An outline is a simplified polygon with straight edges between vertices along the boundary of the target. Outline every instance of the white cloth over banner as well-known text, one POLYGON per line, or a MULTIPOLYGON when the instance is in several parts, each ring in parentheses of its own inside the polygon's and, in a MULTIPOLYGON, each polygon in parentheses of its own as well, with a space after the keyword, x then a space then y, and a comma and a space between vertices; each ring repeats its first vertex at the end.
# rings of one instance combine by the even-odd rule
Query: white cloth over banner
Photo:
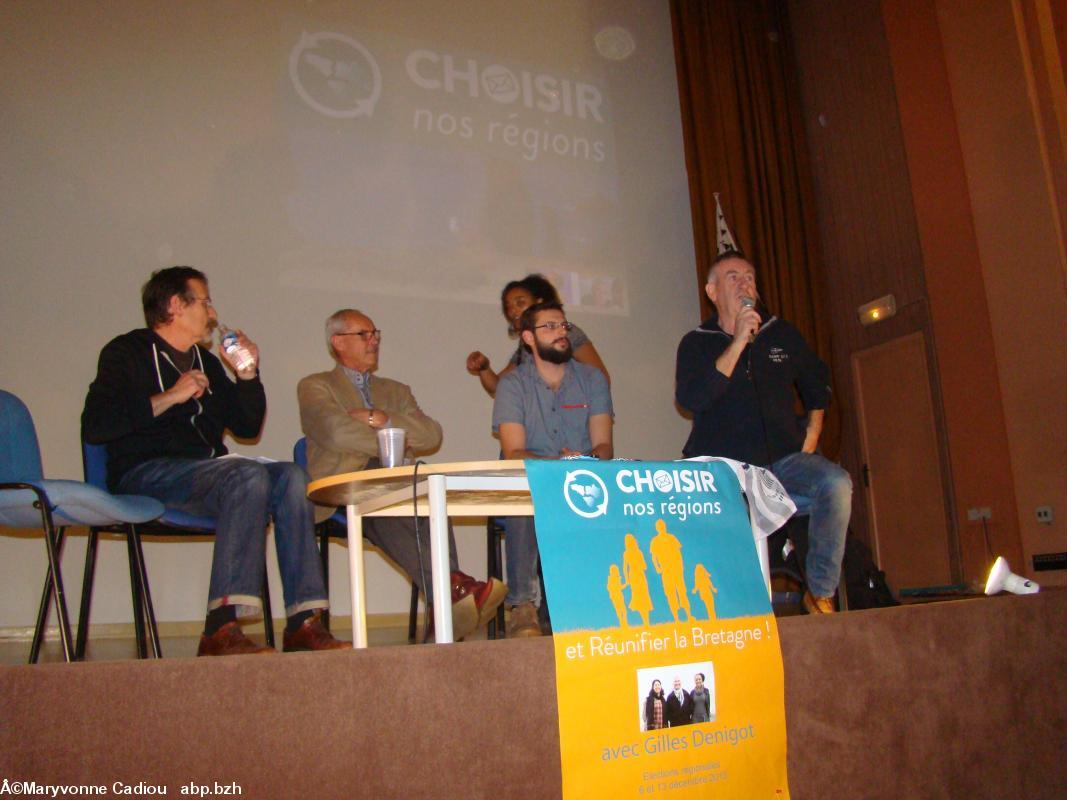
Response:
POLYGON ((769 594, 773 594, 771 586, 770 563, 767 538, 784 524, 796 511, 796 506, 778 479, 767 469, 731 459, 711 456, 698 456, 682 461, 703 462, 722 462, 733 470, 746 501, 751 529, 756 545, 757 557, 769 594))
POLYGON ((780 528, 796 511, 796 506, 778 479, 767 469, 731 459, 711 456, 697 456, 683 461, 702 462, 721 462, 727 465, 733 470, 747 502, 750 521, 754 537, 758 539, 765 539, 780 528))

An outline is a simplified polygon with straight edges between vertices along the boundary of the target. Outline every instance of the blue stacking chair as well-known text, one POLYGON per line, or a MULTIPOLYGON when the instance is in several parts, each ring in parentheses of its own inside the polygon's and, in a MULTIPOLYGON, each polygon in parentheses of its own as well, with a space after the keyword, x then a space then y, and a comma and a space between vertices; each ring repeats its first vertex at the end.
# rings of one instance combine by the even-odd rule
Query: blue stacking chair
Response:
MULTIPOLYGON (((214 536, 216 521, 213 517, 202 517, 165 507, 157 521, 138 530, 139 536, 214 536)), ((134 601, 135 619, 139 657, 143 658, 147 656, 146 632, 151 644, 154 656, 158 658, 162 655, 149 585, 142 558, 138 594, 134 601)), ((91 529, 87 546, 76 652, 81 658, 87 642, 92 589, 99 532, 107 532, 107 528, 91 529)), ((107 461, 108 457, 106 446, 83 443, 83 456, 86 482, 94 486, 106 487, 107 461)), ((266 642, 271 648, 275 645, 269 589, 265 563, 262 592, 264 629, 266 642)))
POLYGON ((131 580, 135 581, 135 571, 143 569, 136 526, 159 517, 164 511, 162 504, 151 498, 128 495, 113 495, 105 489, 76 480, 44 480, 37 436, 31 415, 21 400, 11 393, 0 390, 0 525, 19 528, 42 527, 48 558, 48 569, 29 659, 30 664, 37 661, 51 602, 55 602, 61 641, 65 660, 70 661, 76 657, 72 647, 70 626, 61 574, 60 561, 65 528, 69 526, 113 527, 125 533, 130 544, 131 580))

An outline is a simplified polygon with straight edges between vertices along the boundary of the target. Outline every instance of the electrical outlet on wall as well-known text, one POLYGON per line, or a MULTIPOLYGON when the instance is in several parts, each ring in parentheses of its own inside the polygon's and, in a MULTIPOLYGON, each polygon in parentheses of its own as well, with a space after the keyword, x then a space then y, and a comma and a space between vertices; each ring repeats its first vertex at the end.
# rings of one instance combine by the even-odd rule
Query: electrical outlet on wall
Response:
POLYGON ((1040 506, 1036 508, 1036 517, 1038 522, 1051 525, 1053 521, 1053 508, 1050 504, 1045 506, 1040 506))
POLYGON ((969 522, 978 522, 982 520, 991 520, 992 516, 991 509, 990 507, 972 507, 967 510, 967 518, 969 522))

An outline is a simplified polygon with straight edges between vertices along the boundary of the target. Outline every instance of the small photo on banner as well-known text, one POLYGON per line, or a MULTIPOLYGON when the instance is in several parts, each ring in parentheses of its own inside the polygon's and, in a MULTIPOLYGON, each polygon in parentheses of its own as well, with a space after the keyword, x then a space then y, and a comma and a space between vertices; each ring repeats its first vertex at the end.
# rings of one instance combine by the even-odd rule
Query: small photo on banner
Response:
POLYGON ((641 730, 647 731, 711 721, 715 721, 714 667, 711 661, 684 664, 668 665, 637 670, 637 685, 641 730), (666 707, 669 713, 662 713, 661 706, 666 707))
POLYGON ((789 798, 785 754, 784 684, 778 633, 758 560, 746 502, 733 469, 725 463, 566 460, 525 462, 535 509, 536 530, 554 636, 564 796, 781 798, 789 798))

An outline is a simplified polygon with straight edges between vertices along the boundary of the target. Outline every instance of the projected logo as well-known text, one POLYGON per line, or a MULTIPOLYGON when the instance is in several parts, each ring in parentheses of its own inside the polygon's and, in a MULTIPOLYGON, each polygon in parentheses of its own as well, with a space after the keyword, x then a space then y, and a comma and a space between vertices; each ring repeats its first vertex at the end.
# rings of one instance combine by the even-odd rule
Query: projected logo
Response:
POLYGON ((582 469, 567 472, 563 486, 564 498, 572 511, 585 518, 593 518, 606 514, 608 505, 608 498, 606 486, 600 477, 591 471, 582 469))
POLYGON ((327 32, 310 33, 304 32, 289 54, 289 73, 294 89, 304 102, 319 113, 332 118, 347 119, 372 115, 381 93, 381 74, 377 62, 368 50, 356 40, 342 34, 327 32))

